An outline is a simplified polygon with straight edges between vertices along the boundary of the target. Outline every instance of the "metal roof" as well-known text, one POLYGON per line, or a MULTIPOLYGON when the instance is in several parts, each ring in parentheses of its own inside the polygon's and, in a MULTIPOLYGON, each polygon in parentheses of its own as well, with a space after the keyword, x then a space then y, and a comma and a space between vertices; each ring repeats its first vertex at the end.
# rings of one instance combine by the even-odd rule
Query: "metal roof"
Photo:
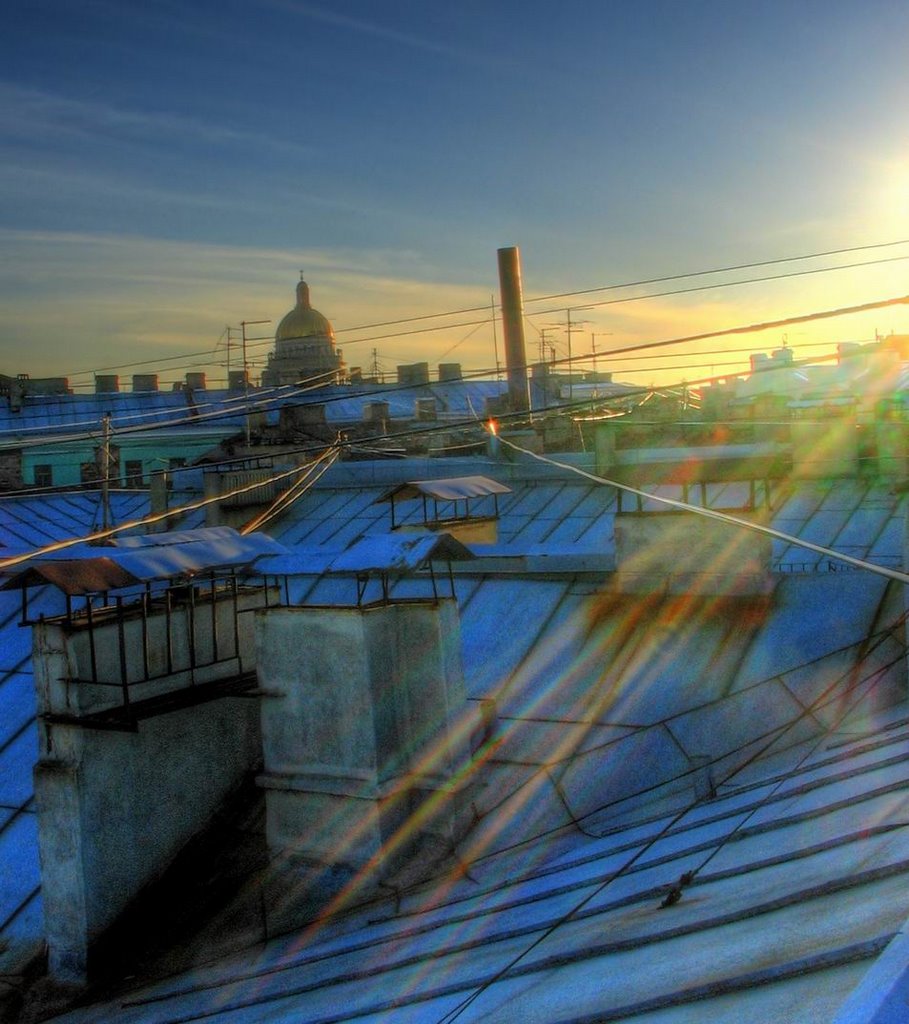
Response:
POLYGON ((6 590, 27 587, 34 587, 49 583, 55 586, 64 593, 71 596, 100 593, 124 588, 138 584, 141 580, 109 557, 89 558, 66 559, 62 558, 33 563, 7 580, 0 588, 6 590))
POLYGON ((123 538, 123 542, 104 547, 81 544, 48 553, 22 563, 1 589, 10 589, 50 582, 70 596, 124 588, 135 584, 212 571, 250 566, 261 556, 287 554, 284 546, 263 534, 243 535, 228 527, 181 531, 173 536, 154 534, 138 537, 123 538))
POLYGON ((466 547, 447 533, 405 534, 368 535, 332 561, 330 570, 340 572, 399 571, 414 570, 433 560, 464 561, 477 557, 466 547))
MULTIPOLYGON (((8 402, 0 403, 0 439, 98 431, 103 415, 111 413, 113 431, 150 427, 159 433, 163 424, 172 424, 175 432, 183 430, 225 432, 241 429, 245 421, 245 394, 213 389, 193 392, 191 399, 185 390, 135 393, 128 391, 101 394, 25 395, 19 412, 10 411, 8 402)), ((416 398, 434 398, 440 424, 448 420, 475 420, 475 409, 483 409, 486 399, 502 394, 508 385, 494 380, 455 380, 403 388, 397 385, 340 385, 323 387, 314 392, 303 392, 296 386, 251 389, 249 396, 252 411, 273 425, 278 422, 281 406, 323 406, 328 423, 362 421, 365 405, 375 401, 387 402, 391 418, 413 418, 416 398)))
POLYGON ((380 502, 401 499, 417 498, 425 496, 440 500, 458 500, 510 493, 512 489, 485 476, 467 476, 463 477, 410 481, 401 484, 391 489, 376 500, 380 502))
MULTIPOLYGON (((861 573, 826 573, 799 549, 774 542, 775 565, 798 571, 778 576, 770 599, 745 605, 679 594, 646 603, 609 592, 607 573, 496 574, 477 559, 455 576, 465 677, 471 702, 496 699, 495 743, 477 799, 478 824, 456 851, 465 870, 437 885, 402 889, 397 897, 310 932, 272 941, 133 992, 122 1001, 72 1011, 66 1021, 129 1020, 137 1024, 215 1015, 226 1022, 269 1018, 275 1024, 349 1019, 440 1020, 519 954, 524 958, 465 1009, 461 1021, 622 1019, 737 1022, 741 1019, 827 1021, 909 912, 906 812, 909 807, 909 721, 904 707, 879 716, 871 696, 818 745, 818 722, 844 701, 805 716, 804 708, 837 679, 903 685, 902 589, 861 573), (669 780, 719 736, 760 748, 755 736, 795 722, 786 743, 723 775, 716 797, 686 810, 690 780, 615 804, 614 797, 669 780), (659 903, 680 874, 713 857, 676 906, 661 911, 659 903), (559 925, 568 908, 589 897, 581 914, 559 925), (600 893, 594 890, 630 860, 635 861, 600 893), (552 935, 528 952, 529 944, 555 924, 552 935)), ((28 631, 18 629, 16 595, 0 593, 0 626, 5 674, 0 677, 0 804, 0 867, 10 880, 0 912, 9 934, 41 937, 40 898, 30 780, 36 752, 28 631)), ((901 556, 904 501, 886 486, 859 479, 800 482, 779 498, 772 522, 789 532, 881 562, 901 556)), ((498 548, 518 559, 542 550, 611 553, 614 489, 571 478, 517 480, 502 502, 498 548)), ((388 518, 374 503, 388 481, 359 488, 330 486, 330 473, 273 529, 288 548, 303 543, 323 555, 293 587, 317 603, 348 602, 344 580, 318 574, 346 548, 388 518)), ((61 529, 34 498, 32 508, 8 519, 18 530, 61 529)), ((721 508, 743 502, 744 487, 732 482, 707 486, 707 501, 721 508)), ((44 587, 34 596, 51 614, 63 596, 44 587)), ((405 577, 392 593, 405 596, 413 585, 405 577)))
POLYGON ((515 1021, 575 1022, 637 1020, 678 1024, 737 1024, 741 1019, 826 1024, 903 925, 908 908, 909 836, 904 826, 909 797, 909 725, 902 710, 865 718, 858 706, 822 744, 810 738, 722 776, 725 780, 712 799, 695 800, 690 781, 671 806, 646 819, 610 828, 591 816, 581 820, 556 779, 541 772, 536 781, 537 802, 549 806, 548 818, 533 817, 526 793, 491 793, 471 838, 458 847, 459 869, 419 886, 409 886, 333 923, 251 946, 198 968, 118 993, 118 997, 65 1014, 67 1024, 122 1020, 136 1023, 216 1018, 223 1022, 268 1021, 274 1024, 379 1020, 409 1024, 457 1019, 465 1024, 510 1024, 515 1021), (515 824, 524 841, 493 841, 502 822, 515 824), (694 876, 666 908, 667 896, 689 871, 694 876))

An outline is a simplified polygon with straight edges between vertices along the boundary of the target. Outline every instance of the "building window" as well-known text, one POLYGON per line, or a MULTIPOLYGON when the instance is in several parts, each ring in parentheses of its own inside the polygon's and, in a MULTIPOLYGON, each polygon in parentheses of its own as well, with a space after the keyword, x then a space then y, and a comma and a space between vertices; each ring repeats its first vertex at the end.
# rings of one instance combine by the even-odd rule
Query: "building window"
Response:
POLYGON ((128 488, 141 488, 144 484, 142 460, 125 460, 125 486, 128 488))
POLYGON ((42 487, 48 487, 53 486, 53 470, 51 465, 47 464, 41 464, 34 467, 34 480, 35 486, 42 487))

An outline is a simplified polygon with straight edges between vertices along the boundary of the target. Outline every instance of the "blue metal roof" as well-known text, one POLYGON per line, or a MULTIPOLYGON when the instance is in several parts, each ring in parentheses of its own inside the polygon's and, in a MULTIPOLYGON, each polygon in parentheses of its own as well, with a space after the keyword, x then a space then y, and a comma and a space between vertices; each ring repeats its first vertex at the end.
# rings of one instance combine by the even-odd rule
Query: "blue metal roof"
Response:
MULTIPOLYGON (((194 430, 205 427, 242 429, 246 421, 244 394, 235 392, 212 390, 194 392, 190 401, 187 391, 26 396, 18 413, 11 410, 7 401, 0 403, 0 443, 31 435, 37 438, 63 433, 100 431, 102 418, 109 412, 114 432, 170 424, 176 429, 188 425, 194 430)), ((403 388, 396 385, 339 385, 317 389, 291 387, 252 389, 250 393, 251 411, 265 418, 271 426, 277 423, 282 406, 323 406, 328 423, 347 423, 363 420, 365 405, 377 401, 388 402, 390 418, 414 419, 417 398, 435 398, 439 423, 449 420, 472 420, 483 413, 486 400, 507 390, 503 382, 460 380, 403 388)))
POLYGON ((184 531, 172 534, 153 534, 112 539, 109 545, 78 544, 30 559, 10 568, 11 576, 2 588, 9 589, 24 585, 33 587, 47 581, 70 595, 102 592, 126 588, 136 584, 233 568, 251 567, 260 557, 287 554, 285 547, 262 533, 243 535, 228 526, 184 531))
MULTIPOLYGON (((852 698, 842 683, 895 689, 905 685, 901 587, 859 572, 831 572, 796 546, 777 543, 772 592, 745 600, 661 593, 642 599, 614 592, 600 559, 614 555, 615 490, 573 477, 536 476, 524 468, 507 478, 513 492, 501 498, 496 561, 479 558, 455 574, 469 702, 497 701, 493 745, 476 798, 478 823, 457 851, 470 873, 400 894, 400 905, 371 909, 315 934, 304 947, 294 935, 210 967, 205 976, 181 976, 134 994, 162 1002, 75 1010, 68 1021, 177 1019, 211 1011, 226 1021, 270 1019, 276 1023, 383 1016, 402 1022, 439 1019, 632 856, 639 860, 579 916, 470 1007, 463 1020, 568 1019, 585 1014, 645 1014, 648 998, 676 998, 678 1021, 742 1019, 741 1003, 724 1019, 719 998, 686 1003, 688 990, 707 980, 740 985, 754 1019, 783 1020, 781 987, 792 1006, 832 1004, 858 980, 848 967, 801 976, 801 1004, 793 988, 810 918, 812 949, 832 955, 866 939, 877 950, 908 913, 904 811, 909 795, 909 729, 898 714, 882 724, 845 723, 837 741, 812 751, 805 738, 852 698), (718 740, 754 751, 755 735, 798 719, 787 741, 733 775, 738 761, 719 759, 727 785, 674 827, 671 817, 690 787, 688 756, 710 751, 718 740), (753 811, 748 827, 722 848, 677 909, 656 909, 669 884, 753 811), (526 572, 542 552, 594 558, 595 571, 526 572), (747 972, 767 963, 781 972, 777 985, 749 986, 747 972), (799 720, 804 708, 835 683, 839 703, 799 720), (795 771, 778 798, 759 804, 783 768, 795 771), (828 893, 823 904, 801 894, 816 882, 828 893), (743 955, 741 977, 723 950, 743 955), (786 904, 773 911, 763 906, 766 893, 786 904)), ((328 475, 269 529, 281 543, 301 556, 290 597, 320 603, 351 603, 350 581, 320 574, 358 540, 370 557, 369 531, 387 531, 389 510, 373 502, 391 486, 388 478, 351 487, 348 469, 328 475)), ((28 632, 18 629, 16 595, 0 594, 0 633, 11 661, 0 684, 0 761, 15 822, 0 827, 0 866, 21 867, 23 906, 8 926, 28 930, 39 905, 29 775, 35 751, 28 632)), ((883 484, 847 480, 798 483, 773 513, 773 526, 882 562, 902 557, 903 500, 883 484)), ((58 529, 48 512, 6 509, 0 501, 0 521, 32 537, 58 529)), ((80 495, 70 512, 69 529, 98 510, 93 495, 80 495)), ((742 487, 717 484, 707 496, 723 508, 741 499, 742 487)), ((419 583, 405 578, 392 593, 412 595, 419 583)), ((44 589, 35 597, 53 610, 55 596, 44 589)))

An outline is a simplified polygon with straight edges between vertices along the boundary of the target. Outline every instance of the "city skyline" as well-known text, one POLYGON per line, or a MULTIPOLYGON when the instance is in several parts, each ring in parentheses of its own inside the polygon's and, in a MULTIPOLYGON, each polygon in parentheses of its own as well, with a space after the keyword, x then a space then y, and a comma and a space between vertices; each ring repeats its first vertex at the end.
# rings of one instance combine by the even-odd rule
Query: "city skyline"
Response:
MULTIPOLYGON (((909 11, 888 2, 736 5, 608 4, 439 5, 294 2, 113 4, 98 0, 74 10, 56 0, 11 5, 0 81, 3 150, 0 295, 5 309, 3 373, 67 374, 86 384, 91 370, 159 359, 164 380, 184 352, 216 378, 226 376, 225 326, 284 316, 301 269, 312 287, 313 305, 333 321, 347 365, 369 365, 375 348, 386 370, 398 363, 458 361, 475 370, 494 367, 494 332, 481 314, 439 320, 454 327, 414 335, 368 326, 444 311, 490 306, 497 300, 496 248, 520 246, 526 298, 909 239, 909 143, 900 114, 909 94, 903 59, 909 11)), ((528 305, 528 358, 551 345, 565 358, 567 308, 578 327, 574 356, 613 348, 905 295, 907 244, 778 266, 528 305), (855 263, 863 266, 738 286, 733 281, 855 263), (640 300, 645 292, 680 290, 723 281, 724 288, 640 300), (637 301, 590 307, 611 297, 637 301)), ((701 346, 702 356, 612 364, 624 380, 698 379, 744 348, 768 352, 785 342, 808 357, 819 342, 868 341, 878 333, 909 333, 904 306, 701 346)))

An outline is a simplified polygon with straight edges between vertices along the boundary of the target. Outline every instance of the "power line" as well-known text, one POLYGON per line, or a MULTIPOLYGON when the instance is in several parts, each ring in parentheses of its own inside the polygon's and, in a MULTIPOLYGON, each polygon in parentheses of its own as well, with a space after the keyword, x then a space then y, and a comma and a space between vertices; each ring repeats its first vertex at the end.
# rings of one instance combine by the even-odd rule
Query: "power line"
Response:
MULTIPOLYGON (((686 288, 675 289, 641 295, 624 297, 575 306, 571 310, 586 310, 624 303, 642 301, 655 298, 688 294, 756 283, 762 283, 862 267, 909 260, 908 255, 839 266, 797 271, 784 274, 762 276, 732 281, 727 281, 686 288)), ((557 314, 565 312, 564 307, 556 307, 529 313, 525 312, 525 317, 557 314)))
POLYGON ((849 253, 909 244, 909 239, 842 248, 789 257, 785 257, 728 266, 724 267, 644 279, 622 284, 612 284, 579 290, 539 296, 525 300, 525 302, 547 301, 559 298, 565 298, 602 291, 634 287, 720 273, 729 273, 741 270, 807 260, 849 253))
POLYGON ((309 464, 273 474, 267 481, 257 480, 251 483, 244 484, 223 493, 181 506, 87 534, 54 542, 36 549, 0 560, 0 571, 7 569, 39 556, 67 549, 81 543, 104 540, 130 529, 152 525, 170 518, 203 508, 220 501, 261 487, 266 483, 275 483, 293 476, 310 472, 309 464))
MULTIPOLYGON (((698 798, 672 816, 667 823, 592 890, 554 921, 519 953, 513 956, 504 966, 487 978, 459 1003, 440 1017, 436 1024, 451 1024, 485 992, 511 972, 513 968, 562 927, 573 919, 617 879, 624 876, 633 865, 662 839, 669 835, 679 822, 703 802, 698 798)), ((695 869, 684 874, 677 885, 668 894, 662 906, 669 906, 671 897, 675 895, 674 903, 681 894, 681 889, 691 883, 697 871, 701 870, 757 810, 761 809, 778 789, 795 773, 804 762, 869 694, 878 681, 881 674, 895 664, 897 660, 877 670, 861 681, 866 683, 872 679, 872 686, 844 708, 842 712, 794 766, 790 768, 773 789, 762 797, 758 805, 721 840, 714 851, 695 869)), ((800 710, 788 724, 786 731, 790 730, 801 721, 816 710, 822 699, 826 700, 842 682, 845 673, 828 685, 817 698, 800 710)), ((780 739, 779 734, 749 757, 745 763, 730 771, 719 785, 725 784, 767 752, 780 739)))
MULTIPOLYGON (((696 271, 692 271, 594 287, 585 289, 548 294, 525 299, 526 304, 611 290, 616 290, 716 274, 731 273, 740 270, 807 260, 909 244, 909 239, 840 248, 788 257, 776 258, 696 271)), ((335 329, 335 335, 385 327, 477 312, 489 311, 489 304, 473 306, 335 329)), ((195 350, 177 355, 113 365, 101 368, 71 371, 67 376, 80 376, 112 370, 128 368, 203 356, 217 350, 217 345, 215 350, 195 350)), ((840 267, 823 268, 797 273, 819 273, 831 270, 848 269, 889 261, 867 261, 840 267)), ((739 283, 754 283, 751 281, 710 284, 694 290, 706 290, 739 283)), ((678 294, 682 292, 667 292, 638 297, 634 300, 671 294, 678 294)), ((273 338, 252 338, 248 342, 273 343, 273 338)), ((552 311, 541 311, 529 315, 543 315, 552 312, 565 312, 561 309, 552 311)), ((453 326, 469 326, 487 321, 476 321, 453 326)), ((355 339, 344 344, 349 344, 365 340, 381 340, 377 339, 355 339)), ((381 339, 398 337, 402 334, 383 335, 381 339)), ((756 281, 775 279, 771 277, 752 279, 756 281)), ((608 303, 596 303, 586 308, 608 303)), ((426 328, 431 331, 437 328, 426 328)))
MULTIPOLYGON (((653 342, 640 343, 597 354, 605 358, 660 347, 668 347, 718 337, 755 332, 894 306, 909 304, 909 296, 901 296, 857 305, 793 316, 777 320, 727 328, 653 342)), ((237 415, 238 411, 233 409, 200 414, 189 413, 184 417, 174 420, 154 423, 138 428, 126 428, 117 431, 121 434, 139 429, 144 430, 160 429, 166 426, 183 425, 204 419, 208 420, 237 415)), ((278 396, 255 405, 243 405, 243 411, 265 408, 268 404, 279 401, 286 396, 278 396)), ((327 397, 320 404, 358 396, 349 394, 327 397)), ((55 438, 57 440, 85 440, 85 436, 55 438)), ((420 386, 433 387, 447 382, 430 382, 420 386)), ((20 444, 0 445, 0 449, 12 447, 24 447, 20 444)), ((414 385, 400 385, 400 389, 410 389, 414 385)), ((95 437, 94 432, 89 432, 88 437, 95 437)), ((483 370, 483 376, 492 371, 483 370)), ((375 394, 370 391, 360 394, 375 394)), ((555 362, 565 363, 564 359, 555 362)))

